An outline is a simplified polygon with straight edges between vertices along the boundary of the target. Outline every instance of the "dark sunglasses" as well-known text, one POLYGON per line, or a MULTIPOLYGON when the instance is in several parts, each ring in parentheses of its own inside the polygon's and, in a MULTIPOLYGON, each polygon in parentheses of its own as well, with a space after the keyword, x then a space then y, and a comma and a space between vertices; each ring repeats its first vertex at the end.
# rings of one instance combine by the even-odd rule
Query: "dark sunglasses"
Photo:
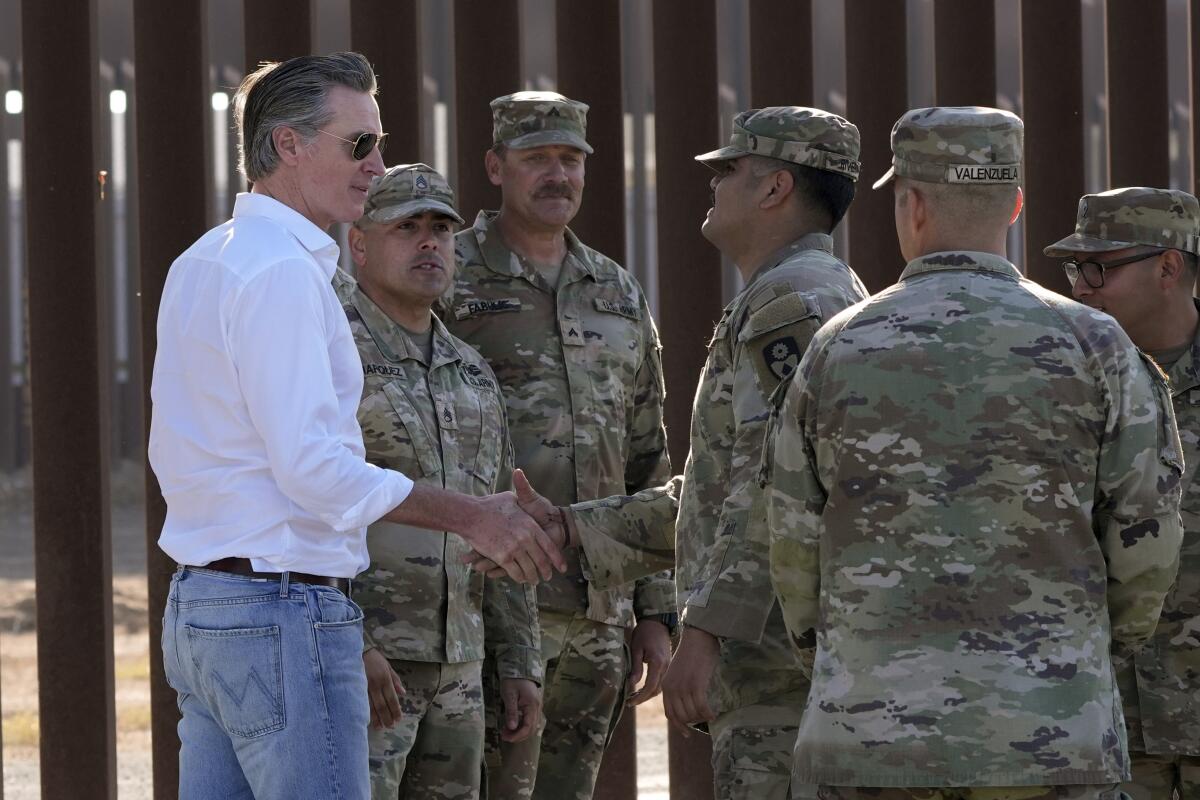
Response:
POLYGON ((377 146, 381 155, 385 150, 388 138, 388 133, 377 134, 369 132, 360 134, 356 139, 352 140, 341 137, 320 129, 319 132, 336 139, 353 145, 351 152, 352 158, 356 161, 360 161, 369 156, 373 149, 377 146))
POLYGON ((1074 258, 1067 258, 1062 264, 1066 276, 1072 287, 1081 275, 1086 284, 1093 289, 1103 288, 1105 280, 1105 271, 1160 255, 1166 250, 1160 249, 1154 251, 1136 254, 1110 262, 1102 263, 1090 260, 1079 261, 1074 258))

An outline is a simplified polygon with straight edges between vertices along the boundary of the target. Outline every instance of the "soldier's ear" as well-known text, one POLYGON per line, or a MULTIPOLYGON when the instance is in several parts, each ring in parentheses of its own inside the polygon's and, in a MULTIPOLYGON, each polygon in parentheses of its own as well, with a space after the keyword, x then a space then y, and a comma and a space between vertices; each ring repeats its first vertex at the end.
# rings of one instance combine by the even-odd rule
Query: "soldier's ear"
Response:
POLYGON ((1009 226, 1014 225, 1021 213, 1024 201, 1022 188, 1018 186, 1013 210, 1010 219, 1009 226))
POLYGON ((365 235, 363 230, 356 225, 352 225, 348 227, 347 236, 347 240, 352 258, 357 267, 362 267, 366 261, 365 235))
POLYGON ((787 169, 780 169, 772 173, 769 181, 763 181, 766 192, 759 204, 761 209, 766 209, 782 205, 794 191, 794 180, 792 174, 787 169))
POLYGON ((501 158, 494 150, 490 149, 485 152, 485 170, 492 185, 500 186, 502 181, 501 176, 501 169, 502 165, 501 158))
POLYGON ((1188 271, 1181 252, 1177 250, 1172 249, 1165 251, 1162 255, 1160 266, 1160 274, 1162 279, 1167 287, 1175 287, 1181 280, 1186 282, 1188 278, 1188 271))

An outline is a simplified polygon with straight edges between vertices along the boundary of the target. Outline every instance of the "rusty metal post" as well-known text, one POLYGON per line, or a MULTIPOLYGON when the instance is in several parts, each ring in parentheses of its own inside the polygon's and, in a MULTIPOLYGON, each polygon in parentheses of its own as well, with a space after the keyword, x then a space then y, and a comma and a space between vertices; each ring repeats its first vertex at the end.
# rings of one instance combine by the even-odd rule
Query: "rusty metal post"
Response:
POLYGON ((847 116, 861 132, 863 172, 847 220, 849 239, 849 262, 873 293, 895 282, 904 265, 895 234, 892 190, 888 188, 873 191, 870 186, 891 164, 890 132, 894 123, 907 109, 906 7, 904 3, 879 3, 872 0, 845 0, 847 99, 847 116))
POLYGON ((243 5, 245 57, 247 72, 253 71, 261 61, 281 61, 311 53, 311 8, 308 0, 247 0, 243 5))
POLYGON ((1110 187, 1143 186, 1170 187, 1169 134, 1169 109, 1166 15, 1166 0, 1106 0, 1106 26, 1110 187))
POLYGON ((1200 0, 1189 0, 1189 41, 1190 117, 1193 175, 1190 190, 1194 195, 1198 190, 1200 171, 1200 125, 1195 118, 1200 111, 1200 0))
MULTIPOLYGON (((11 335, 15 324, 21 317, 20 292, 0 291, 0 400, 0 471, 9 471, 21 466, 20 449, 21 412, 19 391, 13 380, 16 370, 10 356, 18 337, 11 335)), ((0 18, 12 21, 0 31, 0 95, 19 88, 17 76, 20 48, 19 0, 0 0, 0 18)), ((10 254, 20 242, 20 236, 10 230, 12 207, 7 152, 0 152, 0 281, 6 290, 10 287, 11 271, 17 268, 10 260, 10 254)), ((0 108, 0 142, 7 144, 8 139, 16 138, 20 127, 20 118, 0 108)), ((0 799, 3 790, 0 785, 0 799)))
POLYGON ((758 108, 774 105, 811 105, 813 101, 812 25, 812 0, 755 0, 749 4, 750 66, 750 105, 758 108))
POLYGON ((625 209, 626 182, 621 70, 621 25, 619 0, 559 0, 556 6, 557 82, 559 92, 588 104, 587 139, 596 152, 587 158, 587 186, 581 210, 571 227, 585 243, 619 262, 624 262, 626 252, 625 209))
POLYGON ((455 0, 453 22, 455 62, 456 173, 458 205, 462 216, 470 224, 479 209, 495 209, 499 207, 499 190, 488 182, 484 166, 485 153, 492 145, 492 119, 489 104, 493 98, 521 90, 520 60, 519 5, 517 0, 492 0, 482 3, 469 0, 455 0))
POLYGON ((421 140, 420 77, 420 50, 417 0, 350 0, 352 49, 365 55, 374 67, 379 87, 379 100, 382 128, 389 133, 389 144, 385 159, 388 164, 422 162, 421 140))
POLYGON ((1023 183, 1027 202, 1025 208, 1025 267, 1027 276, 1047 287, 1068 294, 1069 288, 1057 262, 1042 255, 1042 248, 1073 230, 1078 199, 1084 190, 1083 66, 1081 57, 1063 58, 1061 52, 1064 43, 1079 42, 1081 34, 1081 12, 1078 2, 1048 3, 1043 0, 1021 0, 1021 60, 1023 111, 1025 126, 1025 172, 1023 183))
MULTIPOLYGON (((208 182, 204 145, 205 131, 209 126, 206 84, 205 17, 203 0, 180 0, 167 4, 151 0, 134 0, 135 110, 137 131, 138 249, 140 256, 140 340, 142 372, 143 433, 148 443, 151 416, 150 383, 156 347, 156 320, 163 287, 171 262, 207 228, 206 197, 208 182)), ((151 680, 152 740, 154 797, 160 800, 177 797, 179 740, 175 729, 179 718, 175 692, 166 684, 160 652, 161 620, 174 563, 156 544, 167 512, 156 478, 146 466, 146 526, 151 680)))
POLYGON ((973 105, 994 106, 996 101, 995 0, 934 0, 935 99, 939 106, 973 105))
POLYGON ((31 368, 33 405, 33 475, 41 781, 43 798, 77 797, 83 786, 91 798, 116 798, 116 769, 109 480, 109 379, 97 268, 97 72, 96 11, 94 0, 53 3, 24 0, 22 14, 26 185, 37 189, 26 192, 31 368))
MULTIPOLYGON (((710 206, 709 174, 692 156, 713 149, 719 141, 716 47, 716 16, 714 0, 656 0, 652 8, 658 256, 659 314, 665 351, 664 370, 667 388, 666 418, 672 461, 680 470, 687 458, 691 406, 698 379, 706 357, 705 345, 722 308, 722 265, 719 252, 704 239, 699 229, 710 206)), ((699 800, 712 797, 711 742, 701 735, 683 739, 672 731, 669 735, 671 797, 699 800)))
MULTIPOLYGON (((626 253, 624 133, 621 72, 621 24, 619 0, 557 0, 556 9, 557 87, 563 94, 589 104, 587 139, 596 152, 587 157, 587 185, 581 210, 571 227, 583 242, 622 263, 626 253)), ((623 800, 637 795, 636 714, 627 708, 605 752, 594 795, 597 800, 623 800)))

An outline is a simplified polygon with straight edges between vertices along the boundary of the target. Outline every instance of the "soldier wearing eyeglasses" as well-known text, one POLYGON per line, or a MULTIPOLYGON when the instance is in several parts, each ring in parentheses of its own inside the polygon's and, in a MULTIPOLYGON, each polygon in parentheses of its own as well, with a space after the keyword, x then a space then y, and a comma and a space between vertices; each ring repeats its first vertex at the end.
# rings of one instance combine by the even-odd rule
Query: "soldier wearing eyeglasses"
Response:
POLYGON ((1075 299, 1114 316, 1137 346, 1150 354, 1167 373, 1185 459, 1182 517, 1185 535, 1177 581, 1165 602, 1153 639, 1118 673, 1132 760, 1132 780, 1122 787, 1136 800, 1171 797, 1174 791, 1184 798, 1200 798, 1200 486, 1193 480, 1200 457, 1200 314, 1194 292, 1200 248, 1200 206, 1193 195, 1177 190, 1131 187, 1081 197, 1075 233, 1044 249, 1047 255, 1061 259, 1075 299))

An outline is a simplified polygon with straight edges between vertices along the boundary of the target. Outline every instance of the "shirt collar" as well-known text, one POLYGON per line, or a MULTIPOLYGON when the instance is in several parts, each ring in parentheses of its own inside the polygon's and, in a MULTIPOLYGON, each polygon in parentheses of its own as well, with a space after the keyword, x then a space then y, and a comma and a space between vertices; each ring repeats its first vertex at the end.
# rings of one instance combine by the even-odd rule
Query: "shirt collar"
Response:
MULTIPOLYGON (((1170 384, 1170 388, 1173 396, 1177 396, 1196 387, 1200 386, 1200 328, 1198 330, 1190 351, 1182 356, 1172 365, 1167 373, 1170 384)), ((1200 299, 1193 299, 1199 309, 1200 307, 1200 299)))
MULTIPOLYGON (((354 285, 350 299, 380 351, 387 360, 397 363, 406 360, 414 360, 424 364, 423 354, 416 348, 400 326, 390 319, 383 310, 362 291, 361 286, 354 285)), ((432 317, 433 341, 430 369, 448 363, 464 360, 456 344, 441 320, 434 313, 432 317)))
MULTIPOLYGON (((495 225, 495 220, 500 212, 480 210, 475 220, 473 230, 483 259, 488 268, 499 274, 524 278, 532 284, 544 289, 547 285, 535 268, 528 266, 524 260, 506 246, 495 225)), ((561 285, 588 277, 598 279, 593 265, 578 237, 568 227, 565 231, 567 255, 562 266, 561 285)), ((558 287, 548 287, 552 293, 558 287)))
POLYGON ((991 273, 1017 281, 1022 279, 1021 274, 1013 264, 1003 257, 995 254, 975 251, 944 251, 924 255, 909 262, 900 276, 900 281, 931 273, 945 271, 971 271, 991 273))
POLYGON ((327 273, 326 277, 332 281, 340 251, 335 240, 296 210, 270 196, 246 192, 237 194, 232 217, 258 217, 267 219, 281 226, 297 240, 307 250, 314 255, 327 273))
POLYGON ((812 250, 818 250, 832 255, 833 249, 833 239, 830 235, 817 232, 810 232, 793 241, 771 254, 766 260, 755 272, 748 282, 747 286, 754 284, 760 277, 781 264, 797 252, 812 250))

